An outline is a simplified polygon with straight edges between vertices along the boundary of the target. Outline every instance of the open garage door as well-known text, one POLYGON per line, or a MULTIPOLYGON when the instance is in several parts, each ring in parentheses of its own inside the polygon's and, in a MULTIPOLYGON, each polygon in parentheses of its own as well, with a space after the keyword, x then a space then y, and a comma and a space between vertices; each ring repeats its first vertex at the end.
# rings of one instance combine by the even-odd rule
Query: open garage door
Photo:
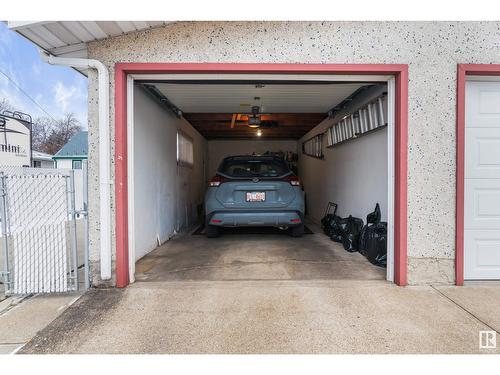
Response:
MULTIPOLYGON (((361 77, 339 80, 318 80, 287 76, 218 76, 216 80, 193 76, 163 75, 159 76, 135 76, 129 92, 129 103, 133 103, 133 138, 129 152, 129 228, 131 272, 140 280, 285 280, 350 279, 355 280, 392 279, 393 219, 393 127, 390 82, 376 77, 361 77), (381 222, 386 223, 389 272, 385 268, 371 264, 362 254, 346 252, 342 243, 331 241, 329 232, 320 226, 326 207, 330 201, 338 203, 338 218, 356 217, 366 223, 366 216, 379 204, 381 222), (206 195, 212 178, 228 178, 220 164, 229 157, 265 155, 282 160, 286 169, 281 179, 258 176, 267 183, 258 192, 261 201, 249 203, 255 182, 246 175, 236 181, 223 183, 214 197, 229 213, 211 217, 214 222, 207 222, 206 195), (280 220, 274 212, 270 222, 263 219, 259 210, 289 206, 296 187, 290 185, 290 176, 296 176, 301 186, 307 208, 296 217, 285 215, 288 225, 280 220), (295 222, 305 223, 305 235, 295 240, 287 234, 295 222), (221 225, 222 238, 206 239, 207 224, 221 225), (317 152, 309 150, 312 138, 317 152), (249 206, 258 208, 256 212, 248 212, 249 206), (237 200, 238 192, 247 199, 237 200), (285 184, 289 190, 280 192, 285 184)), ((237 166, 238 173, 255 172, 245 164, 237 166)))

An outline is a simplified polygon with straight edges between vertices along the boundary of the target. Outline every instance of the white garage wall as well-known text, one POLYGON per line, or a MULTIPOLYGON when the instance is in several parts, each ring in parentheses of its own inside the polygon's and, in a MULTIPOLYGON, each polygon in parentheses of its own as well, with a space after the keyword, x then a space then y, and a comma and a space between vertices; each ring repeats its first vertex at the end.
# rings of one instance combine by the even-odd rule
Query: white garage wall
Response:
POLYGON ((178 119, 170 112, 158 104, 139 87, 134 87, 134 174, 135 248, 136 259, 140 258, 157 247, 158 237, 162 243, 169 239, 176 231, 193 222, 197 204, 201 204, 205 186, 204 167, 203 161, 206 156, 206 140, 184 120, 178 119), (176 156, 176 135, 179 128, 193 138, 195 164, 193 168, 177 167, 176 156))
POLYGON ((387 220, 387 127, 333 148, 324 150, 326 159, 322 160, 304 155, 299 155, 299 175, 305 187, 308 213, 312 220, 318 223, 323 215, 327 202, 331 201, 339 204, 337 214, 344 217, 350 215, 361 218, 365 221, 366 215, 374 209, 376 203, 379 202, 382 213, 382 220, 387 220))
POLYGON ((180 129, 193 140, 194 159, 194 163, 192 167, 178 167, 177 173, 177 186, 178 190, 177 207, 177 226, 178 230, 191 225, 197 220, 197 206, 202 205, 207 185, 207 167, 208 151, 206 139, 186 121, 182 119, 180 129))
MULTIPOLYGON (((339 113, 336 119, 327 119, 309 132, 300 140, 299 167, 299 175, 305 187, 308 216, 314 221, 318 223, 323 215, 328 201, 338 203, 338 215, 344 217, 350 215, 361 218, 366 222, 366 215, 374 209, 376 203, 380 204, 383 221, 387 220, 388 170, 387 138, 388 128, 382 128, 329 149, 325 147, 326 139, 324 139, 324 160, 318 159, 302 154, 301 147, 303 141, 315 135, 323 132, 340 118, 344 113, 339 113)), ((381 86, 369 90, 360 98, 352 102, 351 108, 356 108, 378 96, 381 92, 385 91, 385 87, 381 86)))
POLYGON ((297 152, 297 146, 298 144, 296 140, 210 140, 208 143, 208 153, 209 157, 208 170, 208 178, 211 178, 215 173, 220 163, 224 157, 236 155, 250 155, 254 153, 261 154, 267 151, 277 152, 280 151, 288 151, 297 152))

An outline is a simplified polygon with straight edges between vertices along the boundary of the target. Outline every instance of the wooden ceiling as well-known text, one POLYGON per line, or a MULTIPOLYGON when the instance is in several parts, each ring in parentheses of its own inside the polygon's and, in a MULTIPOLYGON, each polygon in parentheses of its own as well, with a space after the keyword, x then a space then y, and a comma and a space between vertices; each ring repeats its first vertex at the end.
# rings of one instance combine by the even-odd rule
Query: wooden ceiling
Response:
POLYGON ((341 103, 353 93, 367 84, 362 82, 331 82, 293 81, 244 81, 222 79, 214 81, 184 81, 180 80, 141 82, 140 84, 158 100, 175 112, 182 111, 182 116, 207 139, 255 139, 260 129, 262 139, 299 139, 327 118, 328 111, 341 103), (263 123, 259 128, 248 127, 248 119, 246 114, 251 113, 254 106, 259 106, 260 118, 263 123), (237 119, 237 113, 242 113, 237 119))
MULTIPOLYGON (((231 127, 233 113, 184 113, 183 117, 207 139, 219 139, 223 138, 240 139, 249 139, 256 138, 258 129, 247 126, 247 117, 243 115, 240 120, 235 122, 233 127, 231 127)), ((264 126, 260 127, 262 134, 259 138, 268 139, 299 139, 303 136, 327 117, 326 113, 281 113, 273 114, 261 115, 261 120, 268 121, 275 121, 277 126, 268 127, 264 126)))

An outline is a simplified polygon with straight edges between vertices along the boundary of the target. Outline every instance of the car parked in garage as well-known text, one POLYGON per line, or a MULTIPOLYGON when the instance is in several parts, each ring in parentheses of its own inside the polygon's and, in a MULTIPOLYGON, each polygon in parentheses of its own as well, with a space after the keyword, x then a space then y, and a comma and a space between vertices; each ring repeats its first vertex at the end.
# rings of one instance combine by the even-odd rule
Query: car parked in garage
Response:
POLYGON ((214 177, 210 180, 208 189, 205 196, 206 233, 207 237, 215 237, 219 235, 221 227, 232 227, 255 226, 277 227, 284 230, 290 228, 291 236, 300 237, 304 231, 304 217, 305 205, 304 194, 299 179, 290 169, 285 161, 279 157, 270 155, 260 156, 243 156, 226 157, 221 163, 214 177))

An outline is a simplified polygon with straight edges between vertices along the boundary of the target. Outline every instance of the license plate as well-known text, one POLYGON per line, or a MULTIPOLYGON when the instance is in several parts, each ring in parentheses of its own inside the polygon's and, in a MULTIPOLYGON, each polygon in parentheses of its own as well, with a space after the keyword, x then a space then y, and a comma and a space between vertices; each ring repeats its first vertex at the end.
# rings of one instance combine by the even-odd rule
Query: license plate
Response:
POLYGON ((266 193, 264 192, 246 192, 246 201, 249 202, 262 202, 266 200, 266 193))

